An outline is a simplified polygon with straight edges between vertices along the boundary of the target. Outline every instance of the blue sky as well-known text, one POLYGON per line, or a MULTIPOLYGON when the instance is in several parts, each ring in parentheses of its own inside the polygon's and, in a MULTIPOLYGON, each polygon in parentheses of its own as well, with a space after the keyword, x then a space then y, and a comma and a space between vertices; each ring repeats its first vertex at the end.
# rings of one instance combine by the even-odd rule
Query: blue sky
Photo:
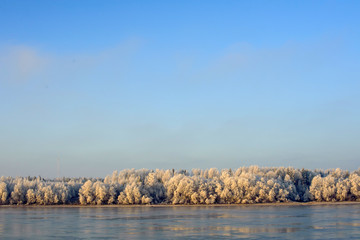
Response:
POLYGON ((360 107, 359 60, 360 52, 360 3, 356 1, 185 1, 178 2, 160 1, 13 1, 3 0, 0 8, 0 175, 82 176, 103 176, 113 171, 128 168, 234 168, 251 165, 268 166, 290 166, 302 168, 340 168, 354 170, 360 167, 360 107))

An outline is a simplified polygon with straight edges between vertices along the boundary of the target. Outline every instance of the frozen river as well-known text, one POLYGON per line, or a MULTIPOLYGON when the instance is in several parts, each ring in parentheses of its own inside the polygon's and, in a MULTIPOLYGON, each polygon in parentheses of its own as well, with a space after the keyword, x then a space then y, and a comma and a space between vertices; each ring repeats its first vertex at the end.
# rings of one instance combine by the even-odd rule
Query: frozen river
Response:
POLYGON ((250 239, 260 239, 264 238, 285 239, 360 239, 360 204, 350 204, 348 205, 256 205, 234 206, 175 206, 151 207, 147 206, 129 207, 0 207, 0 239, 237 239, 241 238, 250 239))

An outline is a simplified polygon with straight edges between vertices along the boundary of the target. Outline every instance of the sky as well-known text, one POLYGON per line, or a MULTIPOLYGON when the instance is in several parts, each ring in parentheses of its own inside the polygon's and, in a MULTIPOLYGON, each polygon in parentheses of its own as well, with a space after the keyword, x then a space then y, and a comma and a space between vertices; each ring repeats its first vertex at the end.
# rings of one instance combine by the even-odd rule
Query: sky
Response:
POLYGON ((0 176, 43 176, 47 177, 78 176, 102 177, 116 170, 131 168, 167 169, 218 168, 234 168, 251 165, 318 169, 340 168, 353 171, 360 167, 360 30, 359 1, 135 1, 26 1, 2 0, 0 4, 0 176))

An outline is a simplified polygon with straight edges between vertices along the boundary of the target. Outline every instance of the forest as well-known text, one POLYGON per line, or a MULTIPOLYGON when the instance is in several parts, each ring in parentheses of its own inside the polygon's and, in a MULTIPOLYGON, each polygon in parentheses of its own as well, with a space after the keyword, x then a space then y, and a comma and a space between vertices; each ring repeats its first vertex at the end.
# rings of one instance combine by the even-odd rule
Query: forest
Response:
POLYGON ((63 204, 78 205, 106 205, 117 204, 121 205, 136 204, 238 204, 265 203, 294 202, 308 202, 312 201, 325 202, 352 201, 360 201, 360 169, 352 172, 340 169, 318 170, 297 169, 290 167, 265 167, 252 166, 235 169, 225 169, 219 170, 215 168, 208 169, 178 170, 170 169, 166 170, 130 169, 116 171, 104 178, 65 178, 47 179, 40 177, 0 177, 0 205, 59 205, 63 204))

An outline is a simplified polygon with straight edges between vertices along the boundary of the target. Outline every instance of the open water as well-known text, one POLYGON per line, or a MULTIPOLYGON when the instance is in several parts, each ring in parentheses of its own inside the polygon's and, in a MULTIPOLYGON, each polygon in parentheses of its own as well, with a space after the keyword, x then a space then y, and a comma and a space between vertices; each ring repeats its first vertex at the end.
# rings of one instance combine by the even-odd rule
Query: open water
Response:
POLYGON ((360 239, 360 204, 351 205, 301 205, 297 206, 281 205, 210 206, 200 206, 126 207, 0 207, 0 239, 242 239, 343 239, 360 239))

